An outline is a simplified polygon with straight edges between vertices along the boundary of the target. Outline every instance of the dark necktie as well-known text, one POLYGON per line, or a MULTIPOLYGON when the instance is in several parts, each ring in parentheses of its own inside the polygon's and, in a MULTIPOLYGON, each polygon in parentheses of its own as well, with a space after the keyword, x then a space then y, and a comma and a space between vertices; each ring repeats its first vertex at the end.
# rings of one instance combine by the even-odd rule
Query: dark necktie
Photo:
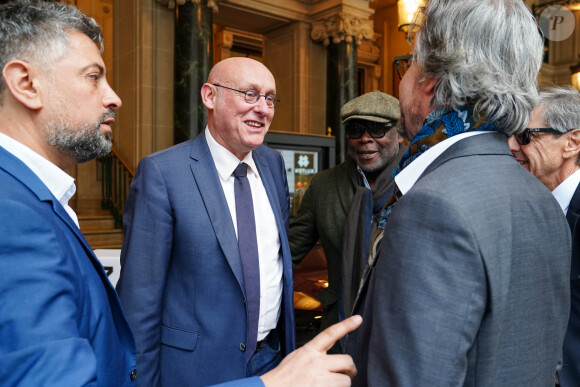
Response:
POLYGON ((258 325, 260 302, 260 275, 256 231, 252 195, 247 175, 248 164, 244 163, 240 163, 234 172, 235 180, 234 186, 236 207, 237 226, 238 236, 238 246, 241 259, 245 285, 246 296, 247 318, 246 362, 248 361, 255 350, 257 341, 258 325))

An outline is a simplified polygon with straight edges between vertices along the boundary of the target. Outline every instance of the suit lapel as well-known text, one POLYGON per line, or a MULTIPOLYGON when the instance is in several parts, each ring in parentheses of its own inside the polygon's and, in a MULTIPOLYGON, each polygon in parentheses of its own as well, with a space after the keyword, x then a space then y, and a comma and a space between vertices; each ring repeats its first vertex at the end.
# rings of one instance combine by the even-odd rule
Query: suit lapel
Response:
MULTIPOLYGON (((64 208, 52 194, 46 186, 23 162, 5 150, 4 148, 0 147, 0 166, 30 189, 37 197, 42 202, 50 203, 53 210, 57 217, 59 217, 75 236, 99 276, 105 288, 114 319, 119 330, 123 330, 127 333, 120 335, 122 341, 129 346, 134 346, 124 314, 121 309, 119 300, 117 294, 109 280, 100 262, 96 256, 79 228, 74 222, 64 208)), ((77 259, 84 259, 79 254, 77 259)))
POLYGON ((202 133, 193 140, 191 156, 193 160, 191 167, 192 173, 204 203, 219 244, 242 290, 245 295, 245 290, 241 260, 238 248, 236 236, 228 206, 219 179, 218 174, 206 141, 204 133, 202 133))
MULTIPOLYGON (((24 163, 2 148, 0 147, 1 152, 0 157, 0 163, 4 169, 18 179, 30 189, 37 196, 40 201, 51 203, 54 212, 67 226, 71 230, 92 260, 99 262, 80 230, 63 207, 44 184, 24 163)), ((101 267, 101 269, 106 278, 106 275, 101 267)))
POLYGON ((576 190, 571 200, 566 216, 566 218, 570 227, 573 242, 572 246, 573 250, 572 252, 571 271, 571 279, 576 279, 580 278, 580 255, 579 251, 580 247, 580 241, 576 237, 578 223, 580 219, 580 184, 576 190))

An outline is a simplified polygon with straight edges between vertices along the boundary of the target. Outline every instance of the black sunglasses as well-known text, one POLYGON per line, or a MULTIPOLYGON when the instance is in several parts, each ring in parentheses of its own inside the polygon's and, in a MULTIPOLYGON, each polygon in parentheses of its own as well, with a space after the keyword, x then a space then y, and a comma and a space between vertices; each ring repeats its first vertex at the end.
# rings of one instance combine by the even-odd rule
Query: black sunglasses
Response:
POLYGON ((564 134, 560 131, 556 130, 552 128, 546 127, 548 128, 527 128, 523 131, 520 133, 514 135, 517 142, 521 145, 528 145, 530 142, 531 138, 530 133, 543 133, 564 134))
POLYGON ((346 133, 349 138, 354 139, 360 139, 365 131, 373 138, 380 138, 384 137, 386 133, 396 125, 396 122, 390 123, 380 123, 368 121, 352 121, 346 123, 345 128, 346 133))

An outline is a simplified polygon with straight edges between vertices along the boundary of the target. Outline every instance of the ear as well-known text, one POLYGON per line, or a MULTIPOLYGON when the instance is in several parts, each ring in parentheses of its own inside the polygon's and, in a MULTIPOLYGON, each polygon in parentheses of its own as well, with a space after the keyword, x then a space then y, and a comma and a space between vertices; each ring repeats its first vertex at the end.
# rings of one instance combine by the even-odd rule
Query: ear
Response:
POLYGON ((425 78, 421 83, 421 87, 423 91, 427 96, 432 97, 434 96, 434 90, 439 80, 438 78, 425 78))
POLYGON ((15 99, 30 109, 37 110, 43 106, 39 91, 38 72, 31 64, 18 60, 14 60, 5 65, 2 74, 5 81, 7 88, 15 99))
POLYGON ((564 147, 563 154, 563 158, 577 158, 580 153, 580 129, 574 129, 564 134, 568 137, 564 147))
POLYGON ((205 105, 207 109, 212 110, 214 109, 216 95, 214 86, 208 83, 204 83, 204 84, 201 89, 201 96, 203 104, 205 105))
POLYGON ((398 133, 397 136, 399 145, 400 144, 402 144, 404 140, 405 139, 401 136, 402 135, 398 133))

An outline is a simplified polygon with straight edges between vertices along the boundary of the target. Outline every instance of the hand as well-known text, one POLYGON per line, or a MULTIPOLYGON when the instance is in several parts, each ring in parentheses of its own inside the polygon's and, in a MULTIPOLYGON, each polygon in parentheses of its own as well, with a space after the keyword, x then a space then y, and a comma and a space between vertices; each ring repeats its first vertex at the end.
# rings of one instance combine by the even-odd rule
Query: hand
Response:
POLYGON ((356 375, 356 368, 352 359, 349 355, 336 354, 330 355, 326 353, 334 344, 339 339, 359 327, 362 322, 362 317, 355 315, 326 329, 305 345, 286 356, 278 367, 261 376, 262 380, 266 387, 295 386, 307 387, 312 386, 351 386, 351 381, 356 375))

